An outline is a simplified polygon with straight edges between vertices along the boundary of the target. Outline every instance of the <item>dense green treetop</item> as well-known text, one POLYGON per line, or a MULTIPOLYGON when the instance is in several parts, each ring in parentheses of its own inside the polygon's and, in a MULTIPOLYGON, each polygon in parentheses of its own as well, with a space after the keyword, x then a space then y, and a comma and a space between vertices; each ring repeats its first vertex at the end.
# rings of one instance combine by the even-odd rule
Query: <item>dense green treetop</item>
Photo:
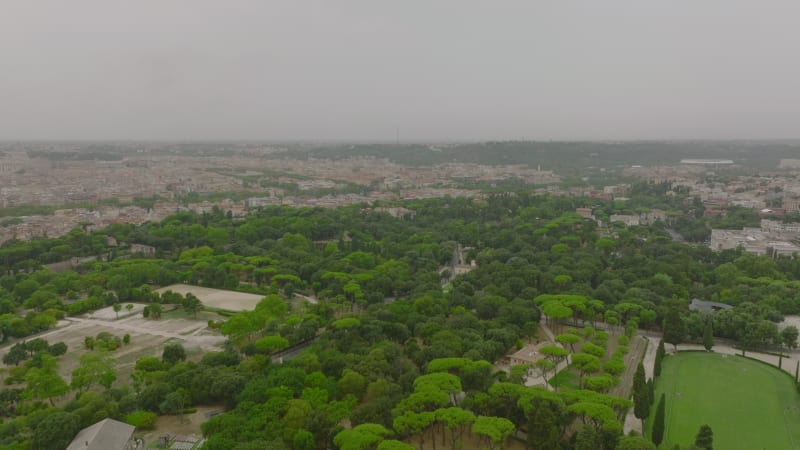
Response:
MULTIPOLYGON (((0 249, 0 330, 3 340, 24 337, 53 326, 59 318, 130 302, 143 303, 167 317, 173 304, 192 316, 200 312, 193 298, 155 289, 178 282, 257 293, 264 298, 254 310, 219 316, 212 325, 228 338, 225 351, 192 358, 172 348, 162 360, 148 356, 137 361, 131 380, 111 380, 102 357, 85 358, 71 385, 80 398, 54 410, 78 413, 81 427, 96 416, 120 418, 146 411, 156 413, 182 406, 223 403, 227 410, 202 425, 209 449, 256 448, 328 448, 345 439, 366 448, 391 447, 410 436, 456 442, 474 417, 501 418, 521 430, 530 427, 550 439, 558 439, 576 418, 592 428, 584 433, 620 435, 618 417, 632 402, 605 394, 623 368, 609 343, 622 326, 657 329, 663 324, 681 321, 683 338, 699 342, 710 320, 714 334, 766 348, 796 346, 796 331, 777 332, 781 315, 800 312, 800 261, 747 255, 739 251, 711 252, 708 248, 671 241, 662 226, 601 228, 574 213, 576 207, 593 206, 606 215, 644 206, 662 185, 634 192, 638 207, 581 198, 533 196, 523 192, 489 195, 481 199, 453 198, 408 201, 401 204, 417 213, 413 219, 396 219, 361 205, 336 209, 272 207, 236 220, 219 211, 208 214, 177 213, 163 221, 136 226, 118 225, 89 233, 78 231, 57 239, 5 243, 0 249), (576 389, 555 392, 504 382, 491 365, 533 336, 542 312, 557 326, 559 346, 541 350, 555 362, 570 354, 579 378, 576 389), (689 311, 686 305, 692 297, 735 305, 708 318, 689 311), (145 259, 108 245, 107 235, 123 242, 155 246, 157 258, 145 259), (52 272, 41 265, 69 257, 103 255, 73 271, 52 272), (459 243, 467 261, 476 260, 475 269, 450 280, 439 272, 449 270, 459 243), (270 362, 270 354, 302 342, 306 350, 280 364, 270 362), (315 300, 306 304, 298 294, 315 300)), ((0 429, 0 444, 22 442, 38 424, 29 405, 69 398, 70 386, 56 374, 51 359, 33 356, 27 348, 12 346, 4 360, 22 392, 18 400, 0 401, 0 411, 25 411, 25 416, 10 415, 0 429)), ((73 430, 71 417, 55 416, 42 424, 73 430)), ((500 434, 484 429, 488 445, 502 445, 500 434)), ((552 366, 541 366, 543 378, 554 375, 552 366)))

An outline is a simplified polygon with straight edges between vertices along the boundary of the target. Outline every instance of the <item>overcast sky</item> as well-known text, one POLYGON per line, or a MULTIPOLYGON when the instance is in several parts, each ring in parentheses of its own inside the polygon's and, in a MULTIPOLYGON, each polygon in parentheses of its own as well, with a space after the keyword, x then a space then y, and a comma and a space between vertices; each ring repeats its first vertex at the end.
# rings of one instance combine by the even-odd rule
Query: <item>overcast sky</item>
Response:
POLYGON ((796 0, 595 0, 505 1, 433 0, 286 0, 3 0, 0 15, 0 139, 394 139, 397 127, 403 139, 557 139, 800 138, 800 3, 796 0))

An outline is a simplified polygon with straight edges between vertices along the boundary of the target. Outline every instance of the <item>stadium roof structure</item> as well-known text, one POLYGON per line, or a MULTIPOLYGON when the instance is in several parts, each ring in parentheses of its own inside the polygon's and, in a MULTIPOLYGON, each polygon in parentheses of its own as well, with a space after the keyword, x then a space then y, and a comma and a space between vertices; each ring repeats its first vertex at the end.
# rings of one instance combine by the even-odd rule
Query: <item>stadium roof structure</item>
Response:
POLYGON ((679 162, 682 164, 689 164, 710 165, 727 165, 734 164, 734 160, 724 159, 683 159, 679 162))

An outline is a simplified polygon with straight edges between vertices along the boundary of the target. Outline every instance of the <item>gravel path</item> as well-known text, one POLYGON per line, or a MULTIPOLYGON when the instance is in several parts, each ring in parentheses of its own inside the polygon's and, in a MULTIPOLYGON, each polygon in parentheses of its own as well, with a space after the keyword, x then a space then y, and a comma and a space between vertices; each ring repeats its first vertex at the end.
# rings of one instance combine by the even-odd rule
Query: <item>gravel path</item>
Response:
MULTIPOLYGON (((554 388, 548 384, 545 383, 542 377, 531 374, 525 381, 525 386, 531 387, 534 386, 539 386, 543 387, 547 390, 554 390, 554 388)), ((561 347, 564 347, 559 343, 555 342, 554 334, 544 322, 539 322, 539 330, 545 335, 545 339, 554 345, 561 347)), ((571 362, 569 355, 566 359, 558 363, 552 374, 555 374, 568 367, 571 362)), ((548 375, 548 381, 550 378, 554 375, 548 375)))
MULTIPOLYGON (((645 371, 646 378, 648 379, 652 377, 656 351, 658 346, 658 339, 646 336, 639 336, 647 341, 647 345, 643 360, 642 361, 645 371)), ((624 433, 627 434, 632 431, 642 434, 642 422, 633 414, 633 407, 627 413, 624 424, 624 433)))
POLYGON ((620 378, 620 383, 609 391, 609 394, 625 398, 631 395, 633 380, 638 364, 645 352, 645 347, 649 343, 641 336, 634 336, 630 341, 628 354, 624 356, 625 371, 620 378))

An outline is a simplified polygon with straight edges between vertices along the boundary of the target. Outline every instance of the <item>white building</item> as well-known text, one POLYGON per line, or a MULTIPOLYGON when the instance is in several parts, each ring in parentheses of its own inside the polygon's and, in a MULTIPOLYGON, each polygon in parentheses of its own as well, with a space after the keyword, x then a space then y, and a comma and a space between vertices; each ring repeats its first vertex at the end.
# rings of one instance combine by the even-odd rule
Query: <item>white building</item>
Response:
POLYGON ((640 225, 640 217, 637 215, 624 215, 612 214, 609 218, 610 223, 619 222, 623 222, 627 226, 636 226, 640 225))
POLYGON ((712 229, 710 243, 710 248, 715 251, 719 251, 743 247, 746 252, 765 255, 768 239, 766 234, 761 229, 755 228, 744 228, 741 230, 732 230, 712 229))

